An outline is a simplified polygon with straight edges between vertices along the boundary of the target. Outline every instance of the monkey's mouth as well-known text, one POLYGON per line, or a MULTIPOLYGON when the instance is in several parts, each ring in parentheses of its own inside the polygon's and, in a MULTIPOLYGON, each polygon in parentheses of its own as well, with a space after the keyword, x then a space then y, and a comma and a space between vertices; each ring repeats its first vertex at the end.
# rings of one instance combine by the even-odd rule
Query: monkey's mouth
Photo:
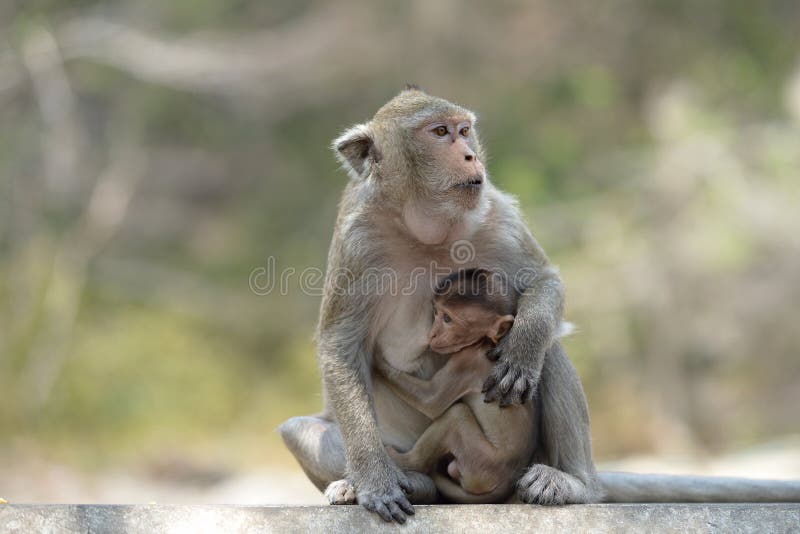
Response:
POLYGON ((431 349, 438 354, 447 355, 456 353, 469 348, 476 347, 484 343, 485 338, 479 338, 478 340, 462 344, 453 344, 440 346, 432 343, 429 345, 431 349))
POLYGON ((453 186, 454 188, 464 190, 476 190, 480 189, 483 183, 483 176, 477 175, 463 182, 458 183, 453 186))

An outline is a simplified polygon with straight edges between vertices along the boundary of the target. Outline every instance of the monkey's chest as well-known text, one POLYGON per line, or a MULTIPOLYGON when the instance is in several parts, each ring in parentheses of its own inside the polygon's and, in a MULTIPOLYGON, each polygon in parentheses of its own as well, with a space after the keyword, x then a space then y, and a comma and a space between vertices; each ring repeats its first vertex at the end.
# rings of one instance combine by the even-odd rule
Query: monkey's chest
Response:
POLYGON ((408 372, 414 372, 420 370, 425 364, 419 360, 426 351, 428 343, 428 335, 432 321, 432 310, 428 295, 398 295, 389 295, 383 300, 381 313, 382 319, 382 327, 376 339, 377 347, 384 359, 395 368, 408 372))

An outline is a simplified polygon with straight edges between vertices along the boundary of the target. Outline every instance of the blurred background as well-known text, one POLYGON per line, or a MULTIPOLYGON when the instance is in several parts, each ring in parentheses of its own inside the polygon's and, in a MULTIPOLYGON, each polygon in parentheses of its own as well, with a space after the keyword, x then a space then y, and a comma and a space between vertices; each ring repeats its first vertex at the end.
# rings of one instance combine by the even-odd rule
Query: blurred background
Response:
POLYGON ((343 128, 367 118, 408 81, 478 111, 493 181, 518 197, 533 232, 561 270, 567 289, 567 315, 581 330, 565 343, 587 389, 595 454, 602 466, 626 469, 800 478, 800 3, 792 1, 425 2, 198 0, 96 2, 91 0, 9 1, 0 4, 0 497, 17 502, 322 502, 281 443, 274 427, 289 416, 316 412, 322 404, 312 336, 320 298, 293 287, 261 296, 250 289, 250 276, 274 257, 276 269, 323 268, 344 175, 337 167, 328 144, 343 128))

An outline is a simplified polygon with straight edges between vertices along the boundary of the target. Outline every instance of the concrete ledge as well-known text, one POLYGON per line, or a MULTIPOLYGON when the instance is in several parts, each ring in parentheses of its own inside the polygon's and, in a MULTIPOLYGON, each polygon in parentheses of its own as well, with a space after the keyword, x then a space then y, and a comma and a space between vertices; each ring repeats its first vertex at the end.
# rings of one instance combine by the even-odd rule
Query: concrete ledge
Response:
POLYGON ((416 515, 404 526, 388 525, 359 506, 301 506, 171 505, 38 505, 8 504, 0 505, 0 533, 32 532, 73 533, 191 533, 214 532, 234 533, 245 532, 374 532, 378 529, 408 532, 480 532, 484 534, 527 531, 567 533, 572 532, 797 532, 800 528, 800 503, 794 504, 672 504, 578 505, 562 507, 544 507, 525 505, 488 505, 416 506, 416 515))

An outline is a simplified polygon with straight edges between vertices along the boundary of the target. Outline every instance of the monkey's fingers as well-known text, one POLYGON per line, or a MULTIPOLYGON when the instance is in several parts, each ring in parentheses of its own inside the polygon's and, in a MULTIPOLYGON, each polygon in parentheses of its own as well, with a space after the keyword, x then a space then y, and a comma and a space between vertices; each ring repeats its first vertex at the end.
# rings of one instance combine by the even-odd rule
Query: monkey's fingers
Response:
POLYGON ((402 524, 406 522, 406 515, 400 508, 397 503, 393 501, 389 501, 387 504, 388 509, 391 515, 397 522, 402 524))
MULTIPOLYGON (((359 503, 367 509, 380 515, 382 519, 388 522, 396 521, 403 524, 407 520, 407 515, 413 515, 414 511, 413 507, 406 497, 403 490, 399 486, 391 484, 388 488, 381 484, 374 490, 368 490, 359 492, 357 499, 359 503)), ((398 471, 396 480, 408 486, 409 484, 404 474, 398 471)))
POLYGON ((503 396, 507 395, 519 377, 519 372, 515 369, 509 369, 504 377, 503 377, 498 386, 497 386, 503 396))
POLYGON ((525 401, 527 393, 530 389, 530 382, 526 379, 522 377, 518 377, 514 382, 512 387, 501 399, 499 405, 501 408, 510 406, 515 403, 521 403, 525 401))
POLYGON ((501 396, 499 389, 495 386, 484 394, 484 403, 491 403, 499 400, 501 396))
POLYGON ((415 511, 412 505, 408 499, 403 497, 397 501, 400 507, 406 514, 410 515, 414 515, 415 511))
POLYGON ((512 393, 514 392, 510 392, 501 398, 499 405, 502 407, 505 407, 517 405, 521 405, 523 400, 512 393))
POLYGON ((393 518, 391 514, 385 504, 378 500, 373 497, 369 498, 359 500, 363 507, 370 511, 377 513, 384 521, 388 522, 392 522, 393 518))
POLYGON ((530 383, 529 387, 525 392, 523 396, 523 403, 532 402, 536 396, 537 391, 537 387, 534 383, 530 383))
POLYGON ((509 396, 509 392, 520 374, 518 370, 512 367, 509 363, 501 361, 493 366, 483 388, 485 402, 493 402, 497 400, 501 400, 501 405, 506 406, 514 403, 512 396, 509 396))
POLYGON ((412 493, 413 487, 408 478, 403 474, 398 477, 398 481, 401 488, 406 495, 412 493))
POLYGON ((499 380, 506 375, 509 367, 507 363, 503 362, 499 362, 493 366, 482 387, 482 393, 485 393, 484 400, 486 402, 492 402, 498 399, 499 393, 497 386, 499 380))
POLYGON ((528 400, 528 395, 531 390, 533 390, 533 385, 531 381, 523 377, 519 377, 515 383, 512 390, 515 396, 520 399, 521 402, 528 400))
POLYGON ((501 345, 497 345, 489 349, 486 353, 486 357, 491 361, 496 361, 500 358, 502 354, 502 350, 501 345))
MULTIPOLYGON (((493 390, 497 382, 495 375, 490 374, 486 379, 483 385, 482 389, 482 393, 486 394, 493 390)), ((488 398, 488 395, 485 396, 488 398)))
POLYGON ((506 407, 514 405, 520 405, 522 402, 521 398, 511 389, 510 390, 502 394, 499 401, 499 405, 502 407, 506 407))

